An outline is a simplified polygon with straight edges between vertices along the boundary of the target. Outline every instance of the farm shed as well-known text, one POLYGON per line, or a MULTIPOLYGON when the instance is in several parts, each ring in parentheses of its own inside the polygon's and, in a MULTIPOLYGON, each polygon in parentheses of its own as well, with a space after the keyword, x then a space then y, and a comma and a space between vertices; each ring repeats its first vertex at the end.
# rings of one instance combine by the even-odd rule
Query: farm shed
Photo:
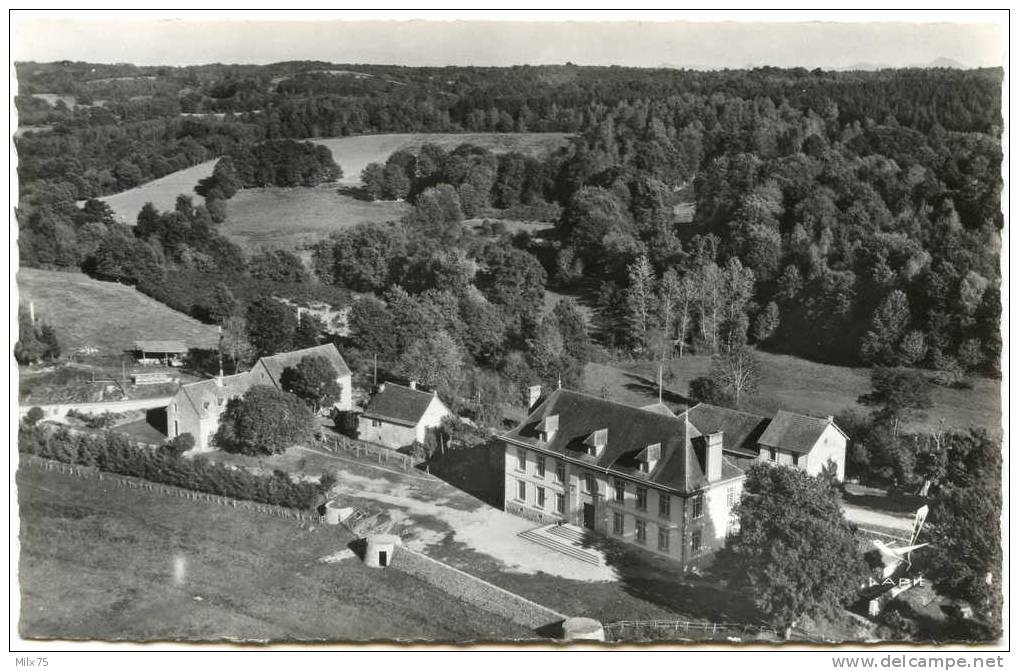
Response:
POLYGON ((182 366, 182 357, 188 353, 189 349, 186 343, 178 340, 135 340, 133 350, 139 363, 147 365, 161 363, 172 366, 182 366))

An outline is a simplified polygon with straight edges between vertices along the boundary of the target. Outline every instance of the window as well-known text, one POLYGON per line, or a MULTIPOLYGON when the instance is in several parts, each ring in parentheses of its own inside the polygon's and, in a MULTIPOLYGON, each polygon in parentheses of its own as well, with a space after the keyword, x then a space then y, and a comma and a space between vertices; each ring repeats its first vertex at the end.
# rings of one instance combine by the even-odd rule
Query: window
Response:
POLYGON ((642 544, 646 544, 646 522, 640 520, 636 520, 635 523, 636 534, 636 538, 637 542, 642 544))
POLYGON ((526 482, 517 480, 517 499, 522 501, 526 501, 526 482))
POLYGON ((739 501, 738 492, 738 488, 735 486, 729 486, 726 491, 726 504, 728 508, 732 508, 739 501))
POLYGON ((795 468, 799 466, 799 459, 800 455, 798 454, 793 454, 792 457, 792 464, 795 468))
POLYGON ((615 497, 615 502, 623 503, 625 498, 625 482, 621 480, 616 479, 614 483, 615 497))
POLYGON ((663 552, 669 552, 669 547, 670 533, 668 528, 664 527, 659 527, 658 532, 658 549, 663 552))
POLYGON ((537 477, 544 478, 546 470, 546 461, 544 456, 540 455, 536 457, 536 463, 537 477))
POLYGON ((702 535, 701 530, 694 530, 691 535, 691 554, 697 554, 701 551, 702 535))
POLYGON ((555 513, 562 514, 564 510, 565 497, 563 493, 558 493, 558 491, 555 495, 555 513))
POLYGON ((536 507, 543 509, 545 508, 545 487, 536 487, 536 507))
POLYGON ((659 517, 668 518, 671 516, 671 497, 665 494, 661 493, 659 495, 659 517))
POLYGON ((380 420, 372 420, 372 426, 376 428, 381 427, 382 423, 380 420))
POLYGON ((584 474, 584 491, 587 493, 593 494, 597 493, 597 484, 595 478, 592 474, 584 474))
POLYGON ((556 462, 555 471, 556 469, 556 480, 561 483, 565 481, 566 477, 565 473, 566 471, 566 467, 565 462, 556 462))
POLYGON ((769 457, 772 462, 776 461, 777 459, 777 451, 775 448, 771 448, 769 457))
POLYGON ((526 471, 526 451, 522 448, 518 448, 517 453, 517 471, 526 471))
POLYGON ((639 510, 647 510, 647 489, 639 487, 636 490, 636 505, 639 510))
POLYGON ((615 535, 622 536, 624 533, 624 515, 617 512, 613 514, 613 532, 615 535))
POLYGON ((692 519, 697 519, 703 516, 703 494, 696 494, 691 501, 692 519))

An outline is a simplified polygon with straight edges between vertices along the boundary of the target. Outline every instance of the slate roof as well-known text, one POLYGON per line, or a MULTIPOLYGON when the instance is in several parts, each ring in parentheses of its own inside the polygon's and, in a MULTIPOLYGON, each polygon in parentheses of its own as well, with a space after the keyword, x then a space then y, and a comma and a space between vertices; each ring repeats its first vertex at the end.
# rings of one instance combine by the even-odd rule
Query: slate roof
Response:
POLYGON ((334 344, 324 344, 318 346, 289 352, 281 353, 261 358, 258 362, 264 365, 270 376, 278 388, 282 388, 281 377, 286 368, 296 366, 306 356, 320 356, 328 360, 337 371, 337 377, 342 377, 350 374, 350 370, 334 344))
POLYGON ((202 419, 219 414, 229 399, 240 396, 253 386, 254 378, 247 373, 240 373, 235 375, 223 376, 221 385, 214 379, 204 380, 180 386, 179 394, 183 394, 202 419))
POLYGON ((655 403, 641 407, 642 410, 669 416, 676 416, 676 413, 663 402, 660 401, 655 403))
POLYGON ((421 419, 435 396, 432 392, 427 392, 387 382, 381 390, 372 396, 364 411, 364 416, 407 426, 416 426, 421 419))
MULTIPOLYGON (((666 415, 564 389, 557 389, 534 410, 521 424, 503 435, 506 440, 536 447, 611 472, 637 478, 684 493, 694 492, 706 483, 703 454, 693 447, 691 440, 701 434, 682 416, 666 415), (661 458, 650 474, 639 473, 637 456, 651 444, 661 443, 661 458), (607 443, 598 456, 586 455, 584 442, 592 433, 602 429, 608 430, 607 443), (548 442, 541 442, 537 427, 547 416, 558 414, 558 429, 548 442)), ((724 458, 722 466, 722 479, 739 476, 744 472, 724 458)))
POLYGON ((755 457, 759 454, 758 441, 770 422, 767 418, 724 407, 701 403, 689 409, 686 413, 691 423, 703 434, 708 434, 723 431, 723 447, 724 451, 743 456, 755 457))
POLYGON ((778 448, 796 453, 803 454, 809 453, 829 424, 829 420, 779 410, 773 419, 759 439, 759 443, 764 446, 778 448))
POLYGON ((134 342, 134 351, 150 353, 186 353, 189 351, 186 343, 178 340, 138 340, 134 342))

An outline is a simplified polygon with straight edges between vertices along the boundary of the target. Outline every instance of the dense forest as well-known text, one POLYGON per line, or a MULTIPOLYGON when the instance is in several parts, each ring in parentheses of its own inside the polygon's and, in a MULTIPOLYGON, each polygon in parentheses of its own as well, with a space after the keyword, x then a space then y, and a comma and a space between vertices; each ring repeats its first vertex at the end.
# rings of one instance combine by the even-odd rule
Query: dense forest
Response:
MULTIPOLYGON (((171 303, 180 286, 201 285, 201 276, 228 277, 235 294, 250 282, 271 281, 308 286, 306 274, 263 258, 249 271, 247 258, 214 231, 227 199, 239 188, 264 184, 309 185, 336 178, 335 165, 310 145, 282 140, 377 132, 552 131, 576 133, 572 145, 542 159, 463 146, 448 152, 434 146, 397 154, 364 172, 365 189, 371 198, 408 198, 415 206, 407 222, 368 230, 356 229, 316 251, 315 269, 324 289, 448 291, 461 272, 490 305, 499 305, 498 280, 489 269, 507 261, 529 282, 582 292, 597 304, 598 335, 608 347, 665 358, 691 351, 718 353, 747 342, 825 361, 996 373, 1001 345, 998 333, 1001 164, 1000 70, 886 70, 872 73, 768 69, 711 72, 558 66, 499 68, 417 68, 296 63, 149 69, 123 65, 19 63, 17 106, 22 126, 39 126, 17 137, 21 200, 18 212, 22 263, 47 267, 83 267, 98 276, 129 281, 171 303), (204 204, 179 203, 175 213, 142 212, 133 231, 114 225, 94 198, 221 155, 216 174, 196 189, 204 204), (515 236, 502 250, 529 260, 498 259, 460 226, 461 218, 525 209, 528 218, 549 220, 554 231, 541 237, 515 236), (683 199, 696 202, 694 221, 679 224, 673 212, 683 199), (370 260, 369 268, 349 267, 350 253, 370 260), (33 94, 67 96, 52 105, 33 94)), ((521 351, 540 336, 538 306, 514 298, 507 329, 521 351)), ((210 307, 187 294, 176 301, 196 315, 210 307)))

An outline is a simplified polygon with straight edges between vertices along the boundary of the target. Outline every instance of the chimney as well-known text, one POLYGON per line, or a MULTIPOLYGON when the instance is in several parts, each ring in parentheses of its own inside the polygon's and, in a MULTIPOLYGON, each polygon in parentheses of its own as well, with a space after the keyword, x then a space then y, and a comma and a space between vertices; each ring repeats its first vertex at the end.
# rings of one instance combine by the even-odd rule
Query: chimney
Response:
POLYGON ((417 384, 416 380, 410 380, 409 383, 409 388, 413 390, 417 390, 417 384))
POLYGON ((527 388, 527 407, 529 411, 534 409, 540 400, 542 392, 542 385, 532 385, 527 388))
POLYGON ((702 439, 704 447, 704 452, 703 465, 705 474, 709 482, 715 482, 721 478, 721 474, 724 432, 719 431, 705 435, 702 439))
POLYGON ((826 419, 829 424, 834 422, 834 418, 833 415, 828 415, 827 414, 826 419))
POLYGON ((30 320, 31 325, 34 326, 35 324, 35 317, 34 302, 30 300, 29 304, 30 320))

